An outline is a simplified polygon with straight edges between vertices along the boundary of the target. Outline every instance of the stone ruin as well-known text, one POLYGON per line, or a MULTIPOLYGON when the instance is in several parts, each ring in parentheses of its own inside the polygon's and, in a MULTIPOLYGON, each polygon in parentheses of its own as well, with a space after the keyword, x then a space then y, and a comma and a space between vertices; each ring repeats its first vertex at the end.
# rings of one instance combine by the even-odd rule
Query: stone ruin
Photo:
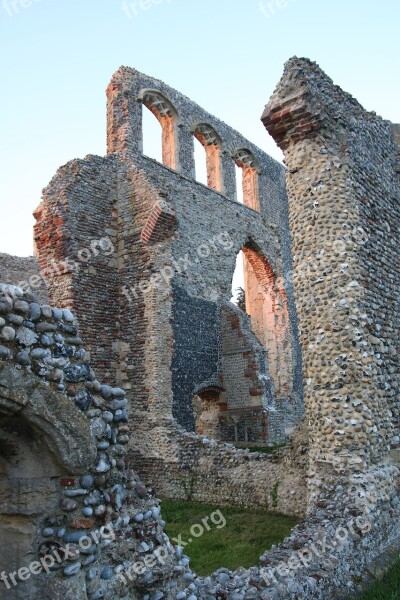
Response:
POLYGON ((286 63, 284 73, 262 116, 263 123, 285 154, 285 168, 235 131, 162 82, 121 66, 108 86, 107 156, 74 160, 58 170, 35 213, 35 259, 0 255, 0 469, 1 474, 0 553, 2 599, 212 599, 345 598, 354 596, 393 560, 400 546, 398 485, 399 409, 399 218, 400 128, 365 110, 309 60, 294 58, 286 63), (223 567, 205 579, 192 572, 183 550, 168 540, 156 495, 267 509, 304 518, 283 543, 263 553, 257 566, 232 572, 223 567), (162 126, 162 164, 143 155, 142 111, 150 110, 162 126), (238 252, 243 251, 246 313, 230 302, 232 277, 238 252), (205 147, 207 186, 195 181, 194 137, 205 147), (249 451, 248 446, 287 444, 271 455, 249 451), (238 202, 235 168, 241 169, 243 203, 238 202))

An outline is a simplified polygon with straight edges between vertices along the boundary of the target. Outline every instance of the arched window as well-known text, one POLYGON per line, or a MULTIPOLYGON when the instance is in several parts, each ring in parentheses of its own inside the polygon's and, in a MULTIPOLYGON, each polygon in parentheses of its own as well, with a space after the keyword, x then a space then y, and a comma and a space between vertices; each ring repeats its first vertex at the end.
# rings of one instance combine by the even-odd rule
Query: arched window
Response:
POLYGON ((197 181, 207 186, 208 185, 207 164, 206 154, 203 146, 199 140, 194 136, 194 151, 195 173, 196 182, 197 181))
POLYGON ((291 366, 291 346, 286 293, 280 278, 276 279, 275 275, 268 261, 253 243, 248 243, 243 248, 243 260, 246 312, 250 316, 252 328, 257 337, 268 353, 270 371, 275 383, 275 389, 278 397, 284 396, 290 384, 292 375, 291 366))
POLYGON ((162 139, 162 129, 160 123, 148 109, 144 106, 142 113, 142 131, 143 149, 142 147, 143 154, 163 164, 162 139))
POLYGON ((245 304, 245 292, 244 269, 244 257, 243 252, 241 249, 237 255, 235 268, 232 280, 232 294, 231 301, 245 312, 246 311, 245 304))
POLYGON ((241 167, 239 167, 235 162, 236 187, 236 199, 239 203, 244 204, 243 187, 243 171, 241 167))
POLYGON ((175 128, 177 119, 177 112, 169 101, 159 92, 152 90, 143 90, 137 100, 142 103, 157 119, 161 127, 161 157, 159 150, 157 154, 154 129, 149 123, 143 110, 143 152, 155 158, 167 166, 173 169, 177 169, 177 145, 175 128), (149 131, 149 139, 145 138, 145 133, 147 133, 147 127, 149 131))
POLYGON ((256 160, 251 152, 245 149, 240 149, 235 152, 233 156, 235 162, 237 174, 236 180, 237 182, 237 200, 252 209, 258 211, 260 210, 259 202, 258 181, 258 166, 256 160))
MULTIPOLYGON (((193 131, 194 136, 204 148, 206 159, 207 183, 208 186, 218 191, 222 191, 222 183, 221 168, 220 153, 221 141, 218 135, 210 125, 206 124, 199 124, 193 131)), ((196 163, 196 178, 200 182, 199 175, 201 172, 196 163)))

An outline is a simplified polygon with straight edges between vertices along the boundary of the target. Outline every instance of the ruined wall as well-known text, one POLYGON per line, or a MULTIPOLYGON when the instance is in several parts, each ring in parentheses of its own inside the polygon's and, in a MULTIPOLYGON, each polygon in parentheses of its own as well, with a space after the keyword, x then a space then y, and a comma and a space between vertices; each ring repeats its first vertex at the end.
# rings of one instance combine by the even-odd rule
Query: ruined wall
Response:
MULTIPOLYGON (((38 215, 38 248, 45 268, 56 252, 57 262, 66 258, 75 237, 87 242, 92 223, 117 223, 111 258, 98 252, 84 270, 84 286, 75 294, 75 264, 54 272, 50 293, 81 311, 82 337, 101 328, 116 282, 120 293, 110 308, 111 353, 93 350, 94 359, 129 392, 98 383, 87 363, 71 312, 38 305, 30 294, 1 288, 0 315, 0 472, 6 497, 0 523, 2 538, 15 550, 16 541, 34 553, 46 551, 47 543, 71 542, 76 548, 83 534, 101 523, 112 523, 117 531, 117 545, 106 544, 39 580, 32 580, 13 597, 37 597, 37 587, 42 598, 180 598, 301 598, 319 600, 353 596, 399 554, 398 468, 388 459, 389 444, 396 444, 398 349, 398 239, 394 236, 398 221, 398 157, 391 125, 370 113, 337 87, 313 62, 295 58, 286 65, 284 75, 263 116, 264 122, 286 154, 291 227, 294 244, 294 281, 304 359, 307 417, 292 437, 290 447, 271 456, 249 453, 184 430, 173 418, 172 361, 174 354, 173 311, 174 285, 178 285, 191 299, 210 301, 229 292, 228 263, 250 238, 264 248, 274 270, 284 275, 289 315, 292 302, 289 274, 276 266, 288 260, 288 235, 274 246, 270 225, 263 230, 255 211, 237 204, 217 191, 200 186, 201 194, 190 197, 193 180, 142 157, 147 176, 131 162, 137 135, 127 125, 138 98, 130 91, 137 72, 121 69, 109 89, 109 126, 110 157, 71 162, 54 178, 38 215), (259 566, 233 571, 221 568, 204 580, 190 571, 187 558, 166 539, 157 506, 130 467, 142 469, 146 481, 171 496, 225 504, 237 503, 297 514, 305 513, 308 486, 308 516, 283 543, 261 555, 259 566), (199 257, 196 245, 210 242, 183 220, 195 199, 192 215, 198 222, 206 205, 215 221, 218 208, 228 215, 228 238, 213 237, 209 255, 199 257), (117 573, 126 577, 131 561, 157 547, 165 547, 169 559, 163 570, 155 569, 125 585, 117 573), (47 488, 36 515, 26 515, 18 490, 36 491, 27 474, 32 465, 47 488), (84 304, 86 289, 96 290, 97 262, 106 306, 84 304), (177 268, 179 242, 195 238, 185 269, 177 268), (38 431, 42 438, 39 458, 28 456, 38 431), (95 200, 106 198, 107 209, 97 217, 95 200), (72 221, 81 196, 85 197, 77 225, 72 221), (234 240, 228 259, 222 255, 227 240, 234 240), (19 473, 12 459, 22 460, 19 473), (75 234, 70 239, 68 218, 75 234), (128 420, 129 403, 134 416, 128 420)), ((161 103, 160 121, 164 124, 164 160, 170 168, 190 167, 192 140, 183 126, 181 145, 174 146, 174 113, 168 103, 161 103)), ((198 138, 211 140, 206 159, 215 167, 215 136, 203 125, 195 130, 198 138)), ((208 184, 229 188, 229 169, 212 168, 208 184)), ((156 111, 152 91, 141 96, 156 111)), ((189 314, 195 303, 188 299, 189 314)), ((183 326, 188 316, 178 316, 183 326)))
POLYGON ((40 302, 44 304, 48 303, 48 293, 45 278, 41 277, 39 263, 37 257, 19 257, 6 254, 0 252, 0 280, 6 282, 19 286, 28 291, 33 291, 40 302))
POLYGON ((42 202, 34 213, 35 219, 34 238, 41 271, 46 274, 50 300, 54 305, 73 308, 79 318, 82 333, 92 364, 104 381, 115 382, 115 353, 112 345, 115 338, 118 319, 118 296, 117 265, 114 251, 116 242, 112 208, 116 195, 117 177, 114 161, 88 155, 85 160, 75 160, 60 168, 43 193, 42 202))
MULTIPOLYGON (((287 219, 287 205, 283 183, 283 171, 281 166, 236 132, 175 90, 160 82, 128 68, 121 68, 114 76, 108 89, 108 146, 110 152, 117 152, 119 157, 143 170, 150 184, 157 190, 162 190, 163 196, 175 213, 176 225, 167 254, 165 245, 152 244, 148 249, 154 267, 159 271, 171 267, 173 272, 173 296, 186 296, 186 310, 174 315, 173 328, 186 333, 187 348, 179 344, 179 350, 187 364, 186 377, 191 378, 193 391, 203 375, 201 359, 195 360, 192 352, 191 325, 186 315, 196 314, 199 298, 216 304, 230 299, 232 278, 237 253, 247 243, 252 242, 271 265, 277 277, 291 270, 290 254, 285 249, 290 240, 287 219), (168 168, 168 163, 162 165, 142 155, 142 110, 146 110, 148 89, 158 101, 148 107, 153 111, 169 111, 174 122, 173 143, 176 160, 174 169, 168 168), (257 168, 259 211, 237 202, 234 158, 240 148, 246 148, 257 168), (210 176, 208 188, 194 180, 194 136, 211 140, 205 149, 213 147, 213 155, 217 154, 218 177, 210 176), (199 126, 203 134, 197 135, 199 126)), ((297 344, 295 311, 289 281, 288 300, 290 320, 285 327, 291 331, 289 354, 293 354, 293 369, 286 376, 290 404, 295 405, 293 420, 298 420, 302 414, 301 361, 297 344)), ((181 411, 183 403, 187 402, 186 389, 179 394, 179 385, 173 379, 175 412, 181 411)), ((180 360, 176 346, 172 360, 180 360)), ((210 314, 215 310, 210 303, 210 314)), ((164 328, 164 335, 169 338, 168 332, 164 328)), ((143 212, 143 206, 138 207, 138 211, 143 212)), ((219 376, 215 370, 214 379, 219 376)), ((141 202, 149 203, 142 197, 141 202)))
POLYGON ((165 497, 185 499, 222 506, 238 506, 265 509, 282 514, 304 516, 306 511, 308 454, 307 448, 308 440, 306 424, 302 423, 291 440, 289 447, 276 452, 270 455, 236 448, 231 444, 224 444, 179 428, 170 428, 166 431, 160 427, 158 432, 156 427, 146 435, 138 431, 138 444, 131 449, 129 460, 131 465, 135 465, 147 486, 156 486, 159 494, 165 497), (168 477, 163 474, 168 467, 168 477))
POLYGON ((60 600, 67 597, 76 600, 100 598, 142 598, 144 594, 173 597, 188 584, 178 575, 189 572, 164 533, 158 502, 152 498, 135 472, 126 467, 126 450, 129 439, 127 400, 122 389, 100 384, 86 360, 73 315, 67 310, 38 304, 34 296, 17 288, 0 284, 0 573, 0 596, 6 600, 27 599, 60 600), (153 558, 152 571, 146 562, 147 569, 129 571, 137 561, 143 561, 145 557, 153 558), (155 551, 162 552, 162 562, 155 559, 155 551))
MULTIPOLYGON (((63 266, 50 275, 49 296, 52 302, 74 309, 94 368, 107 383, 120 385, 127 393, 137 423, 130 450, 144 468, 151 458, 164 457, 154 482, 161 494, 170 489, 170 462, 174 464, 185 441, 179 425, 190 431, 195 429, 193 397, 207 386, 225 385, 233 392, 235 385, 223 371, 221 348, 221 307, 229 300, 237 252, 246 245, 263 257, 275 281, 285 281, 286 338, 276 352, 283 363, 289 353, 291 365, 280 375, 279 398, 272 399, 273 388, 268 372, 268 357, 264 363, 265 377, 255 375, 257 385, 248 385, 248 400, 241 416, 243 430, 257 430, 257 439, 271 444, 282 440, 285 427, 294 428, 303 413, 300 354, 297 339, 297 326, 291 282, 283 277, 291 271, 290 243, 283 168, 229 127, 168 86, 131 69, 121 68, 114 76, 108 89, 108 156, 104 158, 89 156, 62 166, 45 191, 42 202, 36 212, 35 241, 42 270, 55 264, 63 266), (150 108, 163 126, 164 165, 142 155, 142 111, 150 108), (204 144, 209 168, 209 187, 194 181, 194 136, 204 144), (243 167, 246 205, 236 201, 235 162, 243 167), (255 415, 252 391, 259 396, 255 415), (98 240, 107 240, 103 250, 98 240)), ((234 478, 228 467, 214 498, 233 496, 234 478)), ((304 500, 286 503, 285 510, 304 511, 304 500)), ((234 436, 234 427, 221 427, 221 440, 234 436)), ((259 343, 254 336, 253 354, 259 351, 259 343)), ((156 475, 149 469, 147 480, 156 475)), ((262 500, 254 495, 256 506, 262 500)))
POLYGON ((221 385, 220 345, 219 341, 220 321, 220 310, 216 304, 202 298, 192 298, 180 287, 175 289, 173 304, 173 317, 174 351, 171 368, 172 373, 173 415, 179 424, 189 431, 195 431, 193 408, 190 401, 195 393, 207 386, 213 385, 221 385), (195 363, 196 369, 192 368, 195 363), (191 332, 189 337, 187 331, 191 332))
POLYGON ((393 467, 386 464, 389 447, 394 435, 391 423, 398 421, 399 293, 399 247, 397 235, 400 213, 395 174, 395 151, 391 124, 364 110, 357 101, 337 87, 313 62, 293 59, 286 65, 284 74, 263 115, 263 122, 285 153, 290 223, 293 242, 294 281, 299 318, 307 410, 310 420, 312 479, 316 494, 334 475, 336 469, 343 469, 349 476, 349 485, 366 483, 368 476, 386 479, 387 495, 393 494, 393 467))
POLYGON ((221 419, 225 434, 223 439, 239 442, 265 443, 272 439, 277 443, 284 441, 283 417, 276 407, 273 379, 269 371, 267 352, 260 342, 256 338, 249 325, 249 316, 228 302, 221 310, 221 347, 223 379, 222 383, 226 391, 227 400, 226 409, 221 419))

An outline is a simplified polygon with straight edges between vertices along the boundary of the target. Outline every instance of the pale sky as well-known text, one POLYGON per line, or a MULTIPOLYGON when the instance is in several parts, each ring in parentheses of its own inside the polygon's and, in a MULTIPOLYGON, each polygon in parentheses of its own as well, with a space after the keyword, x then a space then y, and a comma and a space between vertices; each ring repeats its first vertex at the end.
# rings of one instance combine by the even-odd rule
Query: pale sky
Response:
POLYGON ((32 253, 32 211, 40 203, 41 192, 59 167, 74 158, 81 158, 90 153, 104 155, 106 146, 106 106, 105 89, 112 75, 120 65, 130 66, 165 81, 232 126, 277 159, 282 156, 260 122, 261 113, 281 75, 284 62, 293 55, 308 57, 318 62, 336 83, 352 94, 367 108, 395 122, 400 122, 399 93, 399 29, 400 3, 396 0, 287 0, 154 0, 125 1, 119 0, 0 0, 0 34, 2 74, 0 213, 0 251, 23 256, 32 253))

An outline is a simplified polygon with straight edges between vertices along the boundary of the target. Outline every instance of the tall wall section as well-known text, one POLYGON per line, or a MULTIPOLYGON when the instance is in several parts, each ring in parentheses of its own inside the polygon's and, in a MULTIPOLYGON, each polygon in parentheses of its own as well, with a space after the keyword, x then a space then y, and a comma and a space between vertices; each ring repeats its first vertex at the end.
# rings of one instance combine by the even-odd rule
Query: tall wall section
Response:
MULTIPOLYGON (((173 348, 172 363, 173 412, 183 426, 190 426, 192 420, 187 396, 204 381, 218 378, 216 350, 213 359, 208 349, 215 347, 218 328, 216 305, 229 300, 236 255, 245 245, 251 243, 271 266, 277 281, 291 271, 290 253, 283 249, 290 244, 287 217, 287 203, 284 187, 282 167, 236 132, 175 90, 158 81, 127 68, 121 68, 114 76, 108 88, 108 149, 120 158, 142 170, 153 188, 162 192, 162 196, 174 213, 176 224, 166 253, 166 240, 148 233, 158 226, 154 223, 140 237, 157 271, 172 269, 172 290, 168 291, 168 281, 163 287, 172 297, 173 326, 172 337, 181 341, 173 348), (234 158, 240 149, 245 149, 257 164, 258 207, 241 204, 237 201, 234 158), (152 160, 142 154, 142 112, 148 109, 155 113, 162 126, 164 145, 164 165, 152 160), (209 168, 209 185, 205 186, 194 180, 194 138, 200 129, 210 142, 204 147, 210 164, 211 147, 214 154, 216 171, 209 168), (204 324, 202 335, 192 333, 192 315, 197 315, 204 324), (214 367, 209 364, 207 374, 203 368, 212 359, 214 367), (170 120, 164 124, 165 113, 170 120), (197 349, 197 357, 193 350, 193 343, 197 349), (175 157, 171 163, 171 151, 175 157)), ((287 388, 277 389, 277 400, 286 408, 280 412, 290 414, 288 421, 297 422, 302 413, 301 360, 297 340, 296 318, 290 280, 287 295, 289 321, 286 326, 286 338, 279 349, 282 355, 293 356, 291 369, 286 378, 287 388)), ((169 339, 171 333, 164 329, 164 339, 169 339)), ((144 208, 136 204, 138 212, 144 213, 144 208)), ((131 259, 128 252, 126 263, 131 259)))
POLYGON ((113 345, 118 329, 118 312, 119 298, 116 250, 116 235, 113 208, 116 199, 118 182, 116 161, 88 155, 84 160, 74 160, 59 169, 43 193, 42 202, 35 211, 34 239, 41 272, 47 274, 48 291, 51 304, 74 309, 79 318, 81 329, 91 361, 105 382, 115 383, 117 356, 113 345))
POLYGON ((294 281, 302 347, 306 406, 311 428, 311 492, 317 494, 339 471, 346 474, 349 487, 363 485, 372 492, 375 483, 383 496, 389 497, 393 492, 395 471, 388 461, 389 447, 398 440, 399 309, 399 237, 400 210, 396 173, 396 153, 391 124, 372 113, 366 112, 357 101, 337 87, 312 61, 294 58, 286 64, 284 74, 264 112, 263 123, 285 153, 290 224, 293 242, 294 281))

